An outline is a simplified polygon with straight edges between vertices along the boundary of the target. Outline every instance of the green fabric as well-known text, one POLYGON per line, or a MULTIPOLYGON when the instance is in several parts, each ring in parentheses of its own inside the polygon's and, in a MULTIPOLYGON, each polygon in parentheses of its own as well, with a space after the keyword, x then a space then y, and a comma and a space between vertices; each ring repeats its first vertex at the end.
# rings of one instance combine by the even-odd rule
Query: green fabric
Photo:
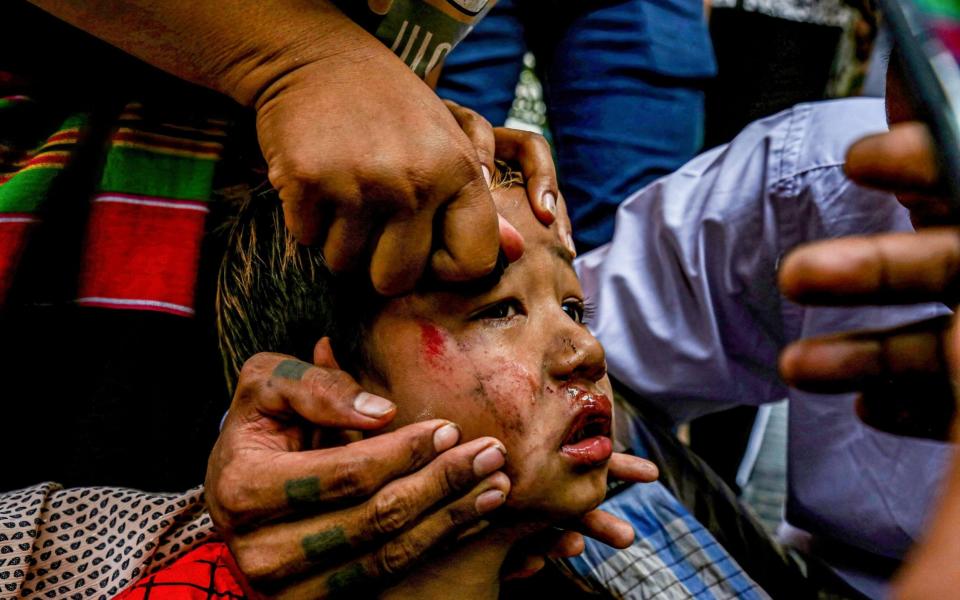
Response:
POLYGON ((178 200, 209 201, 214 172, 216 164, 215 160, 196 157, 173 156, 149 150, 122 146, 112 148, 108 154, 99 190, 106 192, 131 194, 178 200))
MULTIPOLYGON (((35 167, 17 173, 0 187, 0 213, 35 213, 47 197, 50 187, 62 168, 61 164, 35 167)), ((85 127, 89 121, 89 116, 84 113, 77 113, 66 118, 56 130, 31 134, 31 139, 35 139, 34 148, 39 149, 52 137, 65 130, 85 127)), ((25 128, 37 128, 35 123, 25 122, 23 115, 18 113, 28 100, 1 99, 0 104, 0 119, 7 117, 15 119, 25 128)), ((48 151, 62 151, 71 152, 75 150, 75 143, 67 142, 62 146, 49 148, 48 151)), ((17 160, 23 156, 25 148, 19 148, 19 153, 11 153, 12 160, 17 160)), ((36 156, 42 156, 43 152, 39 152, 36 156)), ((0 166, 7 166, 0 161, 0 166)))
POLYGON ((918 0, 918 3, 924 11, 933 15, 956 18, 960 19, 960 4, 955 0, 918 0))
POLYGON ((48 167, 33 169, 16 174, 13 178, 0 187, 0 213, 35 213, 46 198, 47 194, 52 183, 59 173, 59 168, 48 167))

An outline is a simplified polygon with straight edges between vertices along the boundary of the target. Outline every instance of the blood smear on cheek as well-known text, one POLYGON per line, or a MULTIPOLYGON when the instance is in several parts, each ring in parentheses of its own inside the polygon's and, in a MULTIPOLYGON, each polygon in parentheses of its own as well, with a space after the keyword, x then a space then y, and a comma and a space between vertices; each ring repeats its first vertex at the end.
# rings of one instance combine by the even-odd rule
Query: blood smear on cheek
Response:
POLYGON ((422 322, 420 324, 422 345, 425 356, 432 362, 440 359, 444 353, 445 341, 445 336, 437 327, 430 323, 422 322))

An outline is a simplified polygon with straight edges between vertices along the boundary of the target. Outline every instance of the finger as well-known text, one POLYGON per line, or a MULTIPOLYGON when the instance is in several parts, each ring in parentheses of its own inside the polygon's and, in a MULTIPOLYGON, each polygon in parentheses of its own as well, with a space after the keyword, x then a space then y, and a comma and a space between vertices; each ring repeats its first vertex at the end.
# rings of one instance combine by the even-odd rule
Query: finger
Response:
POLYGON ((318 341, 314 348, 313 355, 313 362, 315 366, 331 369, 341 369, 335 357, 329 337, 325 336, 318 341))
POLYGON ((496 264, 499 251, 498 218, 490 191, 481 178, 474 178, 461 189, 452 201, 443 208, 440 218, 442 234, 442 246, 431 256, 431 267, 439 279, 446 281, 469 281, 490 273, 496 264))
POLYGON ((328 207, 318 202, 305 202, 305 196, 308 192, 306 186, 295 181, 291 181, 278 189, 278 194, 282 203, 285 225, 299 243, 309 245, 322 241, 323 225, 328 207))
POLYGON ((568 558, 580 555, 585 549, 585 541, 583 535, 577 532, 571 531, 559 531, 553 542, 547 549, 547 556, 551 558, 568 558))
POLYGON ((352 429, 374 429, 382 427, 395 416, 396 405, 386 399, 363 391, 350 375, 340 370, 318 367, 286 355, 270 353, 260 353, 248 360, 241 370, 236 393, 227 418, 227 424, 237 419, 241 423, 260 422, 260 418, 266 416, 278 421, 278 426, 282 426, 292 418, 302 418, 318 426, 352 429))
POLYGON ((388 296, 400 294, 411 290, 422 275, 430 254, 432 231, 432 213, 419 213, 421 214, 397 216, 386 225, 375 245, 370 264, 370 276, 374 287, 378 293, 388 296))
POLYGON ((524 241, 522 236, 516 228, 506 220, 503 216, 498 214, 499 233, 501 249, 509 262, 514 262, 520 258, 524 251, 524 241))
POLYGON ((788 347, 781 357, 781 371, 786 381, 796 387, 818 393, 860 392, 857 407, 860 418, 870 426, 894 434, 937 439, 948 439, 955 411, 955 403, 947 367, 945 339, 949 318, 944 317, 888 331, 844 334, 799 341, 788 347))
POLYGON ((342 547, 337 557, 338 566, 328 570, 321 575, 302 580, 283 590, 277 597, 288 598, 344 597, 348 595, 363 597, 372 597, 376 591, 387 587, 401 576, 429 552, 445 540, 450 539, 458 532, 476 523, 480 516, 476 507, 483 495, 503 497, 509 490, 509 480, 504 474, 499 473, 472 490, 469 495, 430 515, 414 527, 354 561, 343 564, 344 560, 357 553, 356 549, 342 547))
POLYGON ((297 521, 262 527, 235 541, 237 558, 248 563, 245 573, 258 580, 283 579, 303 571, 327 568, 342 563, 347 556, 362 554, 368 546, 383 548, 404 532, 420 529, 420 534, 404 542, 424 544, 465 527, 503 504, 509 491, 509 478, 487 465, 480 472, 476 468, 476 461, 499 443, 489 438, 482 438, 459 447, 416 473, 389 483, 363 504, 335 512, 297 521), (433 510, 434 505, 446 500, 445 504, 433 510), (463 491, 468 492, 461 498, 456 497, 463 491))
POLYGON ((541 135, 525 131, 500 127, 493 130, 496 140, 496 156, 500 159, 519 163, 526 185, 528 198, 535 214, 541 222, 549 226, 556 219, 559 194, 556 170, 551 149, 545 138, 541 135))
POLYGON ((783 260, 779 273, 780 290, 792 300, 807 304, 835 304, 839 305, 911 303, 929 301, 953 303, 956 299, 960 277, 960 230, 952 228, 934 228, 915 233, 895 233, 837 239, 812 243, 796 249, 783 260))
POLYGON ((455 424, 442 420, 434 420, 409 425, 392 432, 341 447, 297 452, 278 451, 270 455, 259 454, 246 461, 243 454, 236 460, 227 463, 218 481, 215 496, 225 517, 234 525, 259 521, 266 517, 281 518, 292 513, 309 514, 335 503, 357 503, 369 497, 393 480, 420 469, 456 444, 460 438, 460 431, 455 424))
POLYGON ((503 579, 507 581, 526 578, 531 576, 543 569, 546 563, 545 558, 540 555, 523 555, 504 565, 503 571, 504 575, 503 579))
POLYGON ((486 119, 476 112, 449 100, 443 100, 460 127, 470 140, 477 153, 480 162, 484 171, 484 177, 489 187, 491 180, 491 175, 495 168, 494 162, 495 146, 496 145, 493 126, 486 119))
POLYGON ((342 272, 354 270, 362 263, 365 256, 371 231, 374 226, 371 215, 358 212, 334 217, 327 233, 323 248, 323 255, 325 263, 332 272, 342 272))
POLYGON ((588 513, 572 528, 588 536, 615 548, 621 549, 629 547, 634 540, 635 534, 633 527, 627 522, 609 513, 598 509, 588 513))
POLYGON ((863 390, 866 385, 882 385, 892 379, 907 378, 923 380, 946 376, 944 337, 950 317, 941 317, 896 329, 884 331, 841 334, 797 341, 786 348, 780 357, 780 372, 785 381, 792 386, 816 393, 839 393, 863 390))
POLYGON ((918 122, 910 122, 893 126, 889 132, 865 137, 852 145, 846 156, 845 171, 850 178, 864 185, 894 191, 916 191, 933 190, 939 188, 939 171, 934 142, 926 126, 918 122))
POLYGON ((659 475, 658 467, 652 462, 643 458, 631 455, 620 453, 613 453, 609 462, 609 467, 608 476, 618 479, 631 482, 647 483, 655 481, 659 475))
POLYGON ((570 219, 568 215, 567 205, 561 193, 557 207, 557 231, 560 241, 570 253, 572 257, 576 257, 577 253, 571 230, 572 226, 570 219))

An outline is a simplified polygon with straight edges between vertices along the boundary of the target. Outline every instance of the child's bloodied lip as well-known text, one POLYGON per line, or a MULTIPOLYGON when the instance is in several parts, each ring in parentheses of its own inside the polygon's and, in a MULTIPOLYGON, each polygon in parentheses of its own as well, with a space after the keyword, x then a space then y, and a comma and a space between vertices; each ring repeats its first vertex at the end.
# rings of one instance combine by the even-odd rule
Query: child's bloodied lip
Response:
POLYGON ((596 465, 604 463, 612 453, 612 441, 610 437, 612 422, 612 404, 605 394, 590 392, 579 387, 566 387, 566 394, 575 412, 563 440, 560 450, 565 457, 576 465, 596 465))

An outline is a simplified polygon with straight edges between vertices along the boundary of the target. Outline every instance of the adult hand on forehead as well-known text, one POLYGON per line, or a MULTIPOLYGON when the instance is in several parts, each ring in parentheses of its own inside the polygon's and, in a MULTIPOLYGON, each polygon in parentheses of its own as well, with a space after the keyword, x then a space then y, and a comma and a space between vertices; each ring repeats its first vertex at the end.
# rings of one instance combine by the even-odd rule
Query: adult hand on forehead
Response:
POLYGON ((477 113, 450 100, 443 101, 473 145, 487 180, 495 168, 495 159, 518 163, 523 175, 528 199, 534 213, 543 224, 551 225, 557 217, 559 195, 556 171, 550 146, 542 135, 522 130, 503 127, 494 128, 487 120, 477 113))
MULTIPOLYGON (((950 346, 945 342, 952 320, 941 318, 888 331, 860 332, 803 340, 790 345, 781 356, 781 372, 788 383, 810 391, 836 393, 848 391, 862 392, 858 409, 865 422, 890 432, 944 439, 948 435, 955 408, 950 372, 947 368, 950 346)), ((781 289, 789 298, 804 304, 853 305, 881 305, 939 301, 953 308, 960 300, 960 227, 943 226, 920 229, 915 233, 894 233, 852 237, 818 242, 801 247, 785 258, 779 271, 781 289)), ((911 122, 893 126, 890 132, 865 138, 853 145, 847 154, 846 173, 858 183, 897 192, 898 199, 909 209, 916 226, 956 222, 940 182, 932 138, 923 124, 911 122)))
POLYGON ((210 514, 228 544, 239 567, 255 590, 277 597, 320 597, 349 590, 361 591, 386 585, 442 540, 450 539, 481 523, 481 519, 502 504, 511 487, 508 477, 499 470, 505 461, 501 442, 488 436, 459 445, 459 429, 448 421, 434 420, 413 424, 383 435, 341 446, 325 448, 324 428, 366 430, 381 429, 395 417, 395 406, 386 400, 363 392, 355 381, 338 368, 326 338, 316 345, 313 365, 279 354, 258 354, 244 365, 228 416, 207 465, 206 492, 210 514))
POLYGON ((494 129, 480 115, 453 103, 445 104, 381 43, 370 37, 357 60, 309 63, 282 76, 260 94, 256 102, 258 138, 269 167, 269 178, 283 202, 286 224, 302 244, 322 244, 325 260, 333 271, 367 268, 375 288, 387 296, 408 291, 429 267, 440 280, 461 281, 479 277, 493 270, 501 246, 510 261, 522 255, 522 238, 510 224, 497 216, 488 185, 495 151, 504 159, 517 159, 529 181, 528 192, 537 215, 548 224, 553 219, 558 193, 550 149, 540 135, 494 129))

